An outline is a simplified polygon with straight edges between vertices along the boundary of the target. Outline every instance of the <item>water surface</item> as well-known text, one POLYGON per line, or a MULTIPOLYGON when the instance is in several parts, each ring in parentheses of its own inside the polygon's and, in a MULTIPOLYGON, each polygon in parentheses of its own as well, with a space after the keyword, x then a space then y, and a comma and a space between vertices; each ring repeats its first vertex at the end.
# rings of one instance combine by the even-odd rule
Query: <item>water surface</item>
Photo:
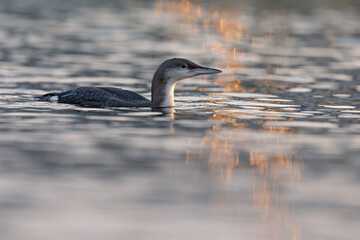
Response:
POLYGON ((328 239, 358 239, 360 219, 360 158, 360 29, 357 0, 342 3, 309 1, 304 4, 269 4, 265 1, 224 1, 223 5, 206 1, 82 1, 3 1, 0 6, 0 239, 328 239), (188 79, 177 85, 175 94, 176 106, 173 110, 129 109, 95 109, 33 101, 33 96, 52 91, 59 91, 81 86, 112 86, 125 88, 149 96, 152 74, 162 61, 172 57, 186 57, 200 64, 222 69, 221 75, 188 79))

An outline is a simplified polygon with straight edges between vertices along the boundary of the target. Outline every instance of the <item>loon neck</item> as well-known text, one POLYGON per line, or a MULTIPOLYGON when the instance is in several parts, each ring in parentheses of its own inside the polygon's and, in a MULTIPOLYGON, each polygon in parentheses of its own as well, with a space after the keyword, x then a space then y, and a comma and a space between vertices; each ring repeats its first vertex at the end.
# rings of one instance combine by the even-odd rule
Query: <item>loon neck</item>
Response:
POLYGON ((174 106, 174 90, 178 80, 172 79, 153 79, 152 86, 152 103, 154 106, 161 107, 170 107, 174 106))

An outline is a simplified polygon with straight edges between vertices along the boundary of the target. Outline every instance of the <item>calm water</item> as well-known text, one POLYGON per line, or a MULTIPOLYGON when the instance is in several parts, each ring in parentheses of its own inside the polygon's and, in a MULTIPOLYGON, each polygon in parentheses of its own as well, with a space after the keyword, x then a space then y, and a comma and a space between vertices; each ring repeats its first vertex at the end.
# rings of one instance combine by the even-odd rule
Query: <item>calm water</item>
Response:
POLYGON ((355 1, 335 2, 307 1, 303 4, 262 1, 223 1, 222 5, 205 1, 91 1, 17 1, 3 0, 0 6, 0 239, 232 239, 358 239, 360 235, 360 32, 359 2, 355 1), (222 69, 224 74, 189 79, 178 84, 175 92, 176 108, 165 111, 146 109, 93 109, 34 101, 33 96, 52 91, 64 90, 79 86, 116 86, 139 92, 150 98, 151 75, 162 61, 172 57, 185 57, 201 64, 222 69))

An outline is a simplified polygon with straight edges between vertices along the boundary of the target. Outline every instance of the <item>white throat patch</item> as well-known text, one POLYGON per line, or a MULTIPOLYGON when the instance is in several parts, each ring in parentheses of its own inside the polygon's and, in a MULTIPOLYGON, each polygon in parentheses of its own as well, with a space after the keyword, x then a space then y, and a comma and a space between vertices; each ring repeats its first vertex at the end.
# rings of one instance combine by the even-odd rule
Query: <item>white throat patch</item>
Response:
POLYGON ((174 106, 174 90, 176 85, 179 81, 193 76, 193 73, 189 72, 189 70, 187 69, 177 68, 175 69, 171 69, 166 72, 167 83, 164 90, 164 99, 159 106, 163 107, 167 107, 174 106))
POLYGON ((168 82, 166 86, 165 85, 164 94, 164 99, 161 103, 160 106, 163 107, 167 107, 174 106, 174 90, 177 83, 177 81, 175 82, 168 82))

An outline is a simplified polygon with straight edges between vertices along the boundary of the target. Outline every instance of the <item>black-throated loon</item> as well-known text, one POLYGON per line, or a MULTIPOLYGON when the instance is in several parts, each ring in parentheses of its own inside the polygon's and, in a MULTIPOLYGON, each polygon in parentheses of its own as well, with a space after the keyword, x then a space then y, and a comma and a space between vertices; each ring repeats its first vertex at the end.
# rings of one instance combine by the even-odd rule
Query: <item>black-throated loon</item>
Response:
POLYGON ((136 93, 118 88, 108 87, 79 87, 68 91, 48 93, 40 97, 39 100, 79 105, 86 107, 170 107, 174 106, 174 89, 176 84, 181 80, 199 75, 220 73, 221 70, 210 68, 200 66, 190 60, 178 58, 174 58, 164 61, 158 68, 153 76, 151 90, 151 101, 136 93))

